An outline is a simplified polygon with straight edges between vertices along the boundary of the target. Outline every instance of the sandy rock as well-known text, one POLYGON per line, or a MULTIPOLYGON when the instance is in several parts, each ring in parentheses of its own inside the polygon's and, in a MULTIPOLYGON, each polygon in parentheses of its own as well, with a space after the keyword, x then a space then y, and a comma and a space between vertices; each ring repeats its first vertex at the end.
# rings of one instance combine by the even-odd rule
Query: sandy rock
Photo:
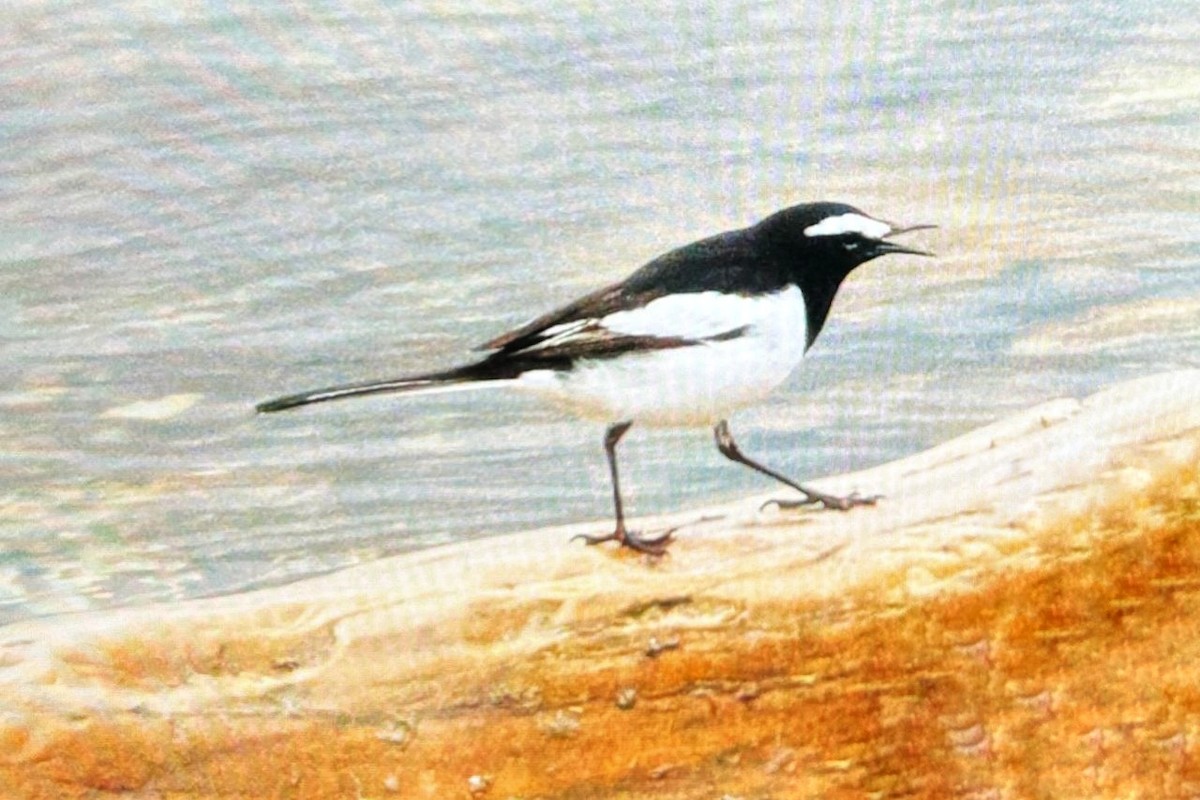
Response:
POLYGON ((669 557, 658 560, 569 542, 572 533, 602 531, 606 522, 530 532, 400 556, 291 585, 232 597, 35 620, 0 628, 0 785, 17 797, 104 796, 191 797, 740 797, 875 796, 1063 797, 1174 796, 1200 789, 1200 471, 1200 370, 1133 380, 1083 400, 1055 400, 897 463, 813 484, 826 491, 884 494, 879 506, 845 513, 760 509, 773 495, 637 523, 642 530, 681 525, 669 557))

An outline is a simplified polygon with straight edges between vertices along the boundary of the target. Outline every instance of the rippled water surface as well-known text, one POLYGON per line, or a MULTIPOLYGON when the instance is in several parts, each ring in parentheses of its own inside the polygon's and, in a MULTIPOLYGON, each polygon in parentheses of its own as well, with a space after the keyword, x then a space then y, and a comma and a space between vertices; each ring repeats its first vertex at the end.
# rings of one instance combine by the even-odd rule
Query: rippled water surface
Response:
MULTIPOLYGON (((491 393, 369 400, 256 419, 252 403, 283 392, 452 364, 470 347, 586 290, 616 280, 661 251, 805 199, 845 199, 887 218, 941 225, 920 239, 939 259, 887 258, 855 272, 804 368, 768 402, 734 417, 744 448, 798 477, 834 473, 902 456, 1031 404, 1139 374, 1200 363, 1200 20, 1192 3, 768 3, 722 10, 670 2, 651 15, 636 4, 538 9, 483 1, 382 8, 376 3, 262 2, 240 11, 227 4, 21 2, 5 10, 0 46, 0 621, 61 611, 235 591, 431 544, 610 514, 599 426, 575 422, 526 398, 491 393)), ((636 512, 669 511, 767 488, 757 477, 722 462, 705 431, 635 431, 622 447, 629 501, 636 512)))

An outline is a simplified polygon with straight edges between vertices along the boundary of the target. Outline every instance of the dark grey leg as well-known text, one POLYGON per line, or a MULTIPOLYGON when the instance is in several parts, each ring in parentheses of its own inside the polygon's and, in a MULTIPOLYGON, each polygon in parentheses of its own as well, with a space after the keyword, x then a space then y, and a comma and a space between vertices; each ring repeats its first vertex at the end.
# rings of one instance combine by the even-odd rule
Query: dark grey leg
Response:
POLYGON ((754 461, 743 454, 733 438, 726 420, 722 420, 714 427, 714 437, 719 451, 729 459, 770 477, 802 493, 805 498, 797 500, 774 501, 782 508, 790 508, 814 504, 818 504, 827 509, 847 510, 856 506, 874 505, 880 496, 861 497, 857 493, 844 497, 833 496, 809 489, 770 469, 754 461))
POLYGON ((671 540, 672 530, 658 537, 644 538, 627 530, 625 524, 616 455, 616 446, 633 424, 629 419, 612 425, 605 432, 604 446, 609 466, 613 493, 616 523, 614 531, 610 534, 599 536, 578 535, 572 538, 583 539, 589 546, 608 541, 615 541, 636 551, 656 555, 665 554, 667 545, 671 540))

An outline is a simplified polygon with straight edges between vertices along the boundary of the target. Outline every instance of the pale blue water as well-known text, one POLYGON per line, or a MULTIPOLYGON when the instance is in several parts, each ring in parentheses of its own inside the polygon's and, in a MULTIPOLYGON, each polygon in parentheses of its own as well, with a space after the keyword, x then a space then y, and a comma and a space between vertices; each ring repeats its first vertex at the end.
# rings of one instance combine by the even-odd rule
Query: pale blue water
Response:
MULTIPOLYGON (((885 258, 855 273, 805 368, 768 402, 733 419, 745 449, 799 478, 834 473, 897 458, 1044 399, 1085 392, 1141 372, 1200 364, 1200 18, 1193 3, 763 4, 726 11, 675 2, 652 14, 634 4, 535 10, 481 1, 455 4, 259 3, 247 10, 224 4, 23 2, 4 9, 0 35, 0 621, 81 608, 235 591, 431 544, 610 515, 600 427, 567 419, 524 398, 482 394, 361 402, 255 419, 252 403, 284 392, 453 364, 478 342, 627 272, 666 249, 806 199, 845 199, 887 218, 942 225, 919 239, 939 260, 885 258), (135 419, 129 405, 163 400, 135 419)), ((633 431, 622 448, 629 504, 642 514, 685 508, 768 488, 715 454, 707 431, 633 431)))

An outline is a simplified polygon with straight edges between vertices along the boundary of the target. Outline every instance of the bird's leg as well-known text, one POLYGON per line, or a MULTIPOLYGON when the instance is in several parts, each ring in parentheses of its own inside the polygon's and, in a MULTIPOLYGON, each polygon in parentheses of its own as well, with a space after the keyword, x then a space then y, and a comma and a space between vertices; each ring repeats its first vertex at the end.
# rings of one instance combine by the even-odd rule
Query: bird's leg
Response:
POLYGON ((589 546, 608 541, 615 541, 636 551, 654 555, 664 554, 672 536, 672 530, 655 538, 643 538, 626 529, 625 525, 615 448, 617 444, 632 425, 632 421, 628 420, 611 425, 605 433, 604 446, 609 466, 613 493, 616 520, 614 532, 603 536, 578 535, 572 538, 583 539, 589 546))
POLYGON ((827 509, 847 510, 856 506, 867 505, 874 505, 880 496, 861 496, 856 493, 842 497, 827 494, 807 488, 772 470, 754 461, 743 454, 733 438, 726 420, 722 420, 714 427, 714 436, 719 451, 730 460, 745 465, 786 485, 804 494, 803 499, 774 501, 780 508, 791 508, 808 505, 818 504, 827 509))

